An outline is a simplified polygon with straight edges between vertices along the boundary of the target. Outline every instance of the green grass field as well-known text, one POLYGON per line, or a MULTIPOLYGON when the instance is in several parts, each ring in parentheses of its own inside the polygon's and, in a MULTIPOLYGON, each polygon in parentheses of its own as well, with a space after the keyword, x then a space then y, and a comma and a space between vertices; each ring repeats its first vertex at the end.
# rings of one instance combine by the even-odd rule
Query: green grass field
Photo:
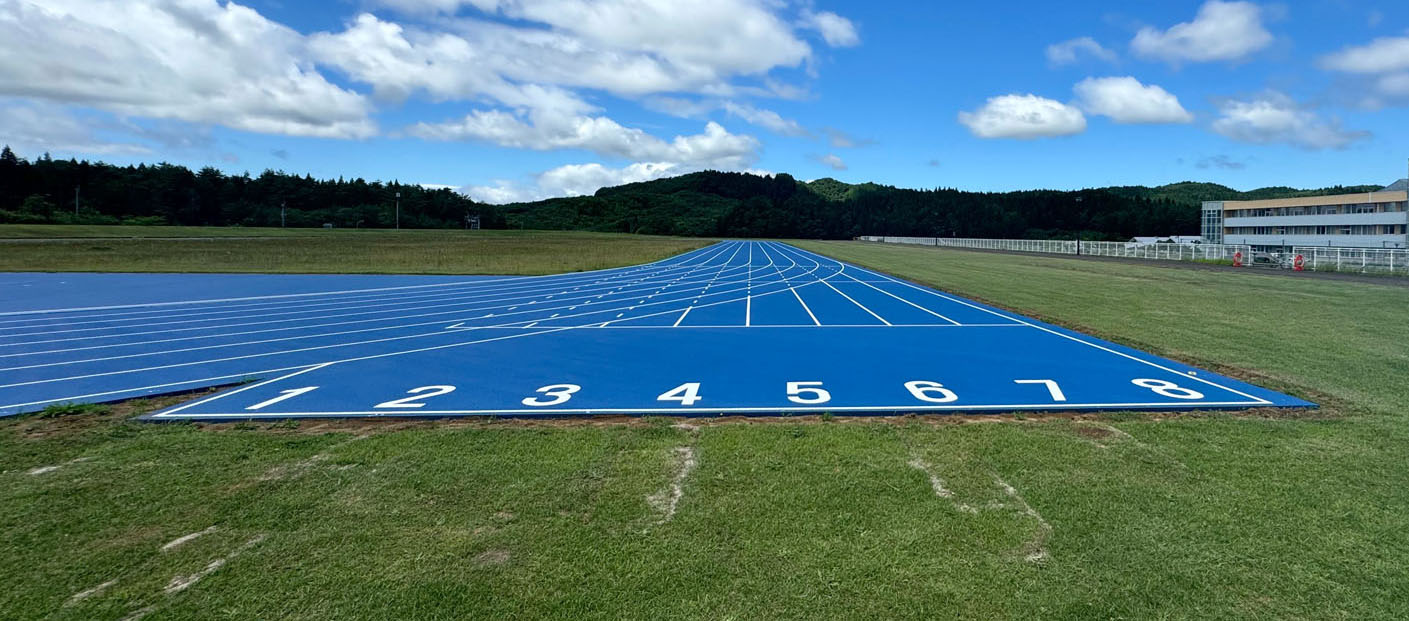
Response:
POLYGON ((124 404, 108 411, 0 420, 0 618, 119 619, 144 611, 145 619, 628 618, 1233 618, 1400 619, 1409 617, 1409 323, 1409 288, 1118 263, 835 242, 798 242, 803 247, 1318 400, 1327 406, 1313 413, 1036 417, 720 420, 633 419, 568 422, 346 422, 215 426, 138 424, 125 419, 160 402, 124 404))
POLYGON ((231 227, 183 227, 0 225, 0 239, 22 239, 26 241, 0 241, 0 271, 198 272, 464 274, 536 275, 610 268, 649 262, 705 246, 712 240, 618 234, 529 231, 260 229, 231 227))

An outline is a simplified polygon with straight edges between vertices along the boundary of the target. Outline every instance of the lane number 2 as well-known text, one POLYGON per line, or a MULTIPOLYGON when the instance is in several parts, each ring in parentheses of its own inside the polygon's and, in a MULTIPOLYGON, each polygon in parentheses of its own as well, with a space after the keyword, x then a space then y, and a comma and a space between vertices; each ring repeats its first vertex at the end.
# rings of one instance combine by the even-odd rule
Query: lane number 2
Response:
POLYGON ((415 388, 407 391, 411 396, 381 403, 373 407, 380 409, 409 408, 420 408, 426 405, 422 400, 447 394, 454 391, 457 387, 446 385, 435 385, 415 388))

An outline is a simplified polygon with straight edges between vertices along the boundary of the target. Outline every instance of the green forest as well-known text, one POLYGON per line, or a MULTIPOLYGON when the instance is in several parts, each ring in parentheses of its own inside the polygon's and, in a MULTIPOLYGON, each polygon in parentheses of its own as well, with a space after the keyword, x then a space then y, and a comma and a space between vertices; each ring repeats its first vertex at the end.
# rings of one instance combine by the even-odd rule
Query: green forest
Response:
POLYGON ((5 148, 0 153, 0 223, 115 224, 265 227, 393 228, 398 220, 402 228, 463 228, 471 217, 478 217, 483 228, 574 230, 711 237, 846 239, 861 235, 901 235, 1003 238, 1121 240, 1137 235, 1197 234, 1201 200, 1236 200, 1369 191, 1379 186, 1348 186, 1309 190, 1279 187, 1240 192, 1217 184, 1186 182, 1155 187, 1129 186, 1068 191, 1039 190, 999 193, 971 192, 949 188, 907 189, 874 184, 849 184, 827 178, 803 183, 784 173, 770 177, 710 171, 598 190, 594 195, 506 205, 485 205, 448 189, 426 189, 418 185, 353 179, 327 180, 268 170, 257 176, 227 174, 210 166, 197 171, 167 163, 127 166, 42 156, 30 161, 5 148))

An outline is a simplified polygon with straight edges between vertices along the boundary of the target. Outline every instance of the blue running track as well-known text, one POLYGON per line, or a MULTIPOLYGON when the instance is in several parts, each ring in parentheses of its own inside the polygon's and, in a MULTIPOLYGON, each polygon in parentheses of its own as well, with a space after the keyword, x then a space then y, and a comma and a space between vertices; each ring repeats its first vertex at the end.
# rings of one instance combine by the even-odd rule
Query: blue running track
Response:
POLYGON ((858 413, 1238 409, 1257 407, 1315 407, 1308 402, 1040 322, 776 242, 728 241, 655 263, 611 270, 536 277, 287 276, 0 273, 0 416, 36 410, 55 403, 106 401, 249 382, 148 416, 156 421, 348 416, 532 416, 586 414, 858 413))

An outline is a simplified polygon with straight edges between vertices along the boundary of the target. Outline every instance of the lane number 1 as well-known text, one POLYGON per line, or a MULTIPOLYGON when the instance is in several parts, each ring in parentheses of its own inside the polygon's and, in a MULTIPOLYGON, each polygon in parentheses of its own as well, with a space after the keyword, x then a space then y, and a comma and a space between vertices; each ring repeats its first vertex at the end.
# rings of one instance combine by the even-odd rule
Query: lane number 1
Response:
POLYGON ((264 401, 245 408, 248 411, 258 410, 273 404, 316 390, 319 386, 311 386, 300 388, 280 391, 279 396, 264 401))

